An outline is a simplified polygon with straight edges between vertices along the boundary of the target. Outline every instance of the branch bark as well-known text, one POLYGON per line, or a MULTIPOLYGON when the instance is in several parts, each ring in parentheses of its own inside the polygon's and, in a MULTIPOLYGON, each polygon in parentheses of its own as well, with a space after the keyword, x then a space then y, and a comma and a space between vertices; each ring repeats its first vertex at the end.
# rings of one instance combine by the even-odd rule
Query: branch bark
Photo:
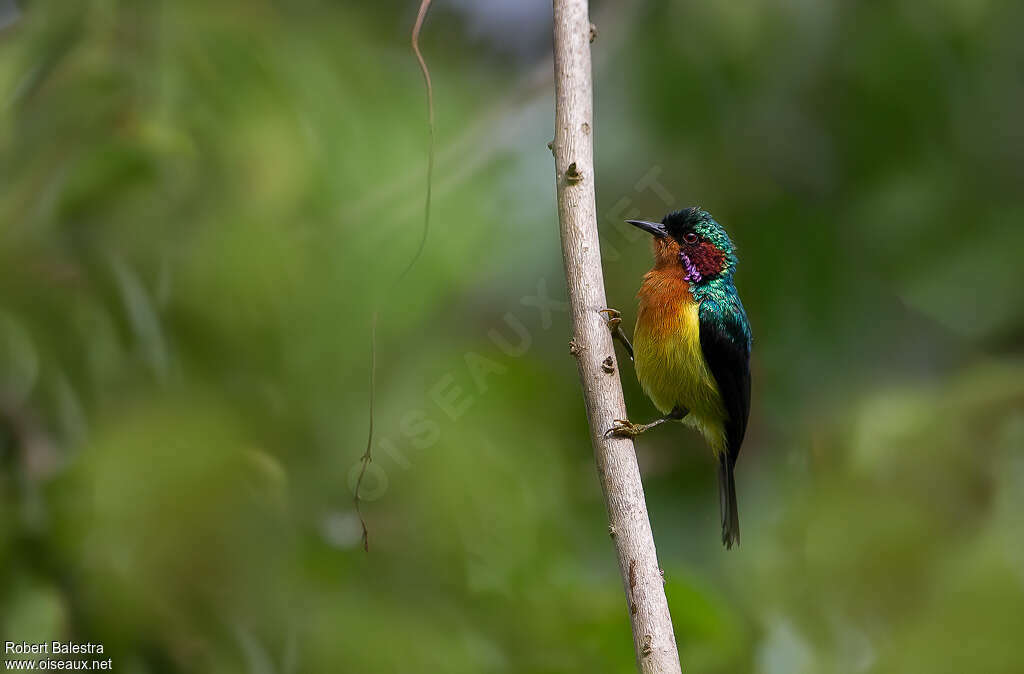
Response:
POLYGON ((592 98, 590 40, 591 34, 587 0, 553 0, 554 22, 554 61, 556 100, 554 152, 562 247, 573 323, 573 337, 569 349, 576 357, 585 400, 595 457, 609 516, 609 530, 614 542, 627 599, 639 669, 645 674, 681 673, 678 653, 632 439, 603 437, 615 418, 627 418, 611 334, 599 310, 607 306, 599 245, 594 184, 592 98))

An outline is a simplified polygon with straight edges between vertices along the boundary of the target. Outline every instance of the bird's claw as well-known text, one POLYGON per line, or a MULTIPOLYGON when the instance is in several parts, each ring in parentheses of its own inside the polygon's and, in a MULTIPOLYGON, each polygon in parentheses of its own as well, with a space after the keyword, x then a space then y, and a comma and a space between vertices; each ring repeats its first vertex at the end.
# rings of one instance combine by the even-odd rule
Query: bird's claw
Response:
POLYGON ((609 308, 600 309, 598 313, 607 314, 606 320, 610 330, 614 331, 622 322, 621 313, 617 310, 609 308))
POLYGON ((598 311, 601 314, 606 314, 606 323, 610 331, 613 338, 619 340, 627 352, 631 361, 635 358, 632 346, 621 327, 622 320, 620 311, 610 308, 605 308, 598 311))
POLYGON ((634 424, 628 420, 619 419, 615 419, 611 428, 604 433, 604 438, 617 437, 635 437, 643 432, 646 429, 641 425, 634 424))

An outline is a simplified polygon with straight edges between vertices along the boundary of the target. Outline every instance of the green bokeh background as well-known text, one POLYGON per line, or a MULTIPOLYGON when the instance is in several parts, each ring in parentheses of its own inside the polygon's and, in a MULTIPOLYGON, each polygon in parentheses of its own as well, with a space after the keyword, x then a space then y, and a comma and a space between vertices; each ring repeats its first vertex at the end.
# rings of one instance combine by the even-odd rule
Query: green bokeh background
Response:
MULTIPOLYGON (((627 611, 593 464, 565 309, 563 276, 554 200, 549 4, 538 1, 502 20, 510 2, 437 2, 421 39, 436 83, 437 151, 432 225, 423 255, 393 294, 388 291, 421 239, 427 140, 425 92, 407 41, 416 3, 252 0, 32 0, 0 7, 0 317, 0 635, 9 640, 102 642, 117 671, 283 673, 633 672, 627 611), (377 445, 365 488, 371 552, 362 552, 350 485, 366 440, 371 314, 378 302, 377 445)), ((752 420, 737 470, 744 545, 729 553, 720 548, 714 463, 698 437, 681 428, 660 429, 637 443, 684 670, 696 674, 995 673, 1024 671, 1020 639, 1024 601, 1024 199, 1024 4, 1009 1, 743 2, 607 2, 594 5, 596 182, 608 296, 632 326, 635 291, 651 254, 620 222, 698 203, 727 225, 742 254, 737 280, 755 331, 752 420)), ((622 376, 632 417, 656 414, 627 367, 622 376)))

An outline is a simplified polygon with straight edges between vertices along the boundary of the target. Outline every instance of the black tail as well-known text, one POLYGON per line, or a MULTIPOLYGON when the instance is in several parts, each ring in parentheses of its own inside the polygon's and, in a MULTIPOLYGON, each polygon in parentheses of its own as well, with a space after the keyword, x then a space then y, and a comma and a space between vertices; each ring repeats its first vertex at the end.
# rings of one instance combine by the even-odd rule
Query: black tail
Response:
POLYGON ((727 452, 719 452, 719 487, 722 528, 722 543, 729 550, 734 544, 739 545, 740 535, 736 489, 734 475, 734 463, 728 456, 727 452))

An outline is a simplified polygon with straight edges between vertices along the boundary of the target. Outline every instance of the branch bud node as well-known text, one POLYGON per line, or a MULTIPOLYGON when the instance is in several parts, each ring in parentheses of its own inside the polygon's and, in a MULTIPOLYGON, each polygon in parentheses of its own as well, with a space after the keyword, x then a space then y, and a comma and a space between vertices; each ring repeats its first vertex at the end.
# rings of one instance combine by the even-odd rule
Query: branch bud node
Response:
POLYGON ((568 167, 565 174, 566 179, 569 184, 576 184, 582 181, 584 176, 577 167, 576 162, 572 162, 568 167))

